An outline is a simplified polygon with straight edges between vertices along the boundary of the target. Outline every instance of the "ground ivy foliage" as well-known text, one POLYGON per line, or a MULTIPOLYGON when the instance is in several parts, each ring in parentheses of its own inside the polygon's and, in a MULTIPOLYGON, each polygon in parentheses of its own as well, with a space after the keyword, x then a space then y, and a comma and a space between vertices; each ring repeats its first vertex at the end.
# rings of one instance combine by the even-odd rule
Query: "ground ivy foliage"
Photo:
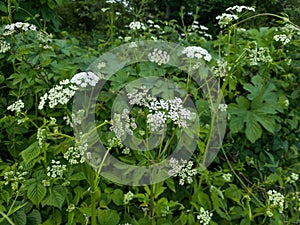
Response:
MULTIPOLYGON (((11 21, 0 28, 0 148, 0 224, 37 225, 67 224, 140 225, 161 225, 268 224, 300 224, 299 155, 299 97, 299 40, 300 28, 284 16, 265 13, 259 15, 252 6, 232 6, 216 18, 221 32, 213 38, 204 24, 200 24, 195 13, 191 24, 180 25, 175 21, 140 20, 136 18, 122 28, 122 36, 118 37, 113 22, 107 27, 110 40, 102 40, 97 49, 82 47, 77 39, 64 33, 52 34, 38 23, 34 24, 24 21, 11 21), (271 27, 248 27, 245 22, 267 16, 277 19, 271 27), (150 39, 152 44, 150 48, 147 44, 150 39), (125 43, 127 50, 122 49, 125 43)), ((106 1, 111 6, 122 3, 118 1, 106 1)), ((183 8, 179 14, 183 18, 185 13, 183 8)), ((0 4, 1 8, 7 10, 11 9, 0 4)))

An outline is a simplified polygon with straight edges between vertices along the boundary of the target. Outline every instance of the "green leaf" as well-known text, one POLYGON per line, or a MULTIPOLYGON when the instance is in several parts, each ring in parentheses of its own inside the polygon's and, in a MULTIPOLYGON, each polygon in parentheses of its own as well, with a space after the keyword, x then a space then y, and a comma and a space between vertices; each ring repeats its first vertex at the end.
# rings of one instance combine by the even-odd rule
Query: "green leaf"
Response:
POLYGON ((27 195, 30 200, 37 206, 39 205, 46 195, 47 189, 43 186, 39 180, 33 179, 31 179, 28 181, 30 184, 27 189, 27 195))
POLYGON ((109 209, 105 210, 99 210, 98 213, 98 221, 99 225, 117 225, 119 223, 120 219, 119 215, 118 215, 117 211, 109 209))
POLYGON ((60 210, 65 200, 64 191, 63 187, 58 185, 57 185, 48 191, 50 191, 50 192, 49 196, 43 201, 43 206, 46 205, 53 206, 59 208, 60 210))
POLYGON ((39 211, 35 209, 33 209, 31 213, 27 215, 27 224, 34 225, 38 225, 42 223, 42 220, 41 215, 39 211))
POLYGON ((5 12, 3 13, 7 13, 7 7, 5 3, 1 1, 0 2, 0 11, 5 12))
POLYGON ((226 189, 224 195, 225 193, 225 197, 226 197, 233 200, 234 201, 239 204, 240 204, 240 200, 242 196, 242 192, 241 190, 237 188, 237 186, 233 184, 229 184, 230 187, 226 189))
POLYGON ((246 129, 245 131, 247 139, 251 141, 253 143, 258 139, 260 138, 262 134, 262 130, 260 126, 256 121, 253 115, 251 114, 248 119, 247 123, 246 124, 246 129))
POLYGON ((123 205, 123 197, 124 199, 123 191, 120 189, 115 189, 112 195, 111 194, 112 200, 117 206, 119 206, 123 205))
POLYGON ((27 218, 26 213, 22 210, 20 210, 16 212, 15 215, 16 220, 18 225, 26 225, 27 223, 27 218))
POLYGON ((28 164, 30 161, 39 156, 40 152, 40 149, 38 145, 38 142, 37 141, 33 143, 20 153, 25 163, 28 164))

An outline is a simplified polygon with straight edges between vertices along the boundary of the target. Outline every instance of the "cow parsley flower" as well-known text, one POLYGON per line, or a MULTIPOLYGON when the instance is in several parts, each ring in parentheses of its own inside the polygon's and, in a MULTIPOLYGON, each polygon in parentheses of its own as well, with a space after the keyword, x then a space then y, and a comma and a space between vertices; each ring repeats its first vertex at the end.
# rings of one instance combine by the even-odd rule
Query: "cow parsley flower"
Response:
POLYGON ((58 161, 52 160, 51 162, 51 166, 48 166, 47 169, 47 176, 52 178, 61 177, 63 173, 66 169, 66 165, 61 165, 60 161, 58 161))
POLYGON ((134 21, 129 24, 129 28, 132 30, 138 30, 142 29, 145 30, 146 29, 144 24, 138 21, 134 21))
POLYGON ((69 147, 67 151, 67 152, 64 153, 64 158, 72 165, 76 164, 83 163, 85 162, 85 158, 84 155, 87 150, 88 146, 89 145, 85 142, 81 143, 77 143, 74 147, 69 147))
POLYGON ((293 173, 292 172, 291 176, 290 176, 292 180, 297 181, 299 178, 299 174, 293 173))
POLYGON ((186 55, 189 58, 194 58, 201 59, 203 58, 204 60, 210 62, 212 58, 210 54, 209 54, 207 50, 197 46, 189 46, 184 49, 182 53, 186 55))
POLYGON ((40 100, 38 108, 40 110, 42 110, 48 99, 48 101, 49 107, 52 108, 56 107, 59 104, 64 105, 68 103, 71 98, 75 95, 77 89, 78 89, 75 85, 71 84, 70 83, 69 79, 65 79, 65 80, 60 81, 59 85, 57 85, 53 88, 52 88, 40 98, 40 100))
POLYGON ((37 131, 37 139, 39 148, 43 148, 44 145, 47 138, 47 130, 43 128, 39 128, 37 131))
POLYGON ((151 62, 154 62, 158 64, 159 65, 166 64, 168 63, 170 59, 170 55, 165 51, 163 51, 159 49, 155 48, 153 51, 148 54, 148 57, 151 62))
POLYGON ((256 42, 254 42, 255 46, 256 47, 247 49, 248 53, 249 64, 252 66, 257 66, 259 62, 266 63, 271 63, 273 60, 271 56, 270 55, 269 49, 266 47, 262 47, 258 48, 256 42))
POLYGON ((130 118, 129 115, 129 110, 125 108, 121 114, 115 113, 112 120, 111 121, 111 125, 110 130, 112 130, 115 134, 117 138, 121 139, 123 135, 130 134, 128 135, 133 135, 133 129, 134 131, 137 127, 134 118, 130 118))
POLYGON ((17 100, 17 101, 7 107, 7 110, 9 110, 13 112, 15 111, 16 113, 20 113, 22 108, 24 108, 24 104, 22 100, 17 100))
POLYGON ((244 10, 246 10, 255 12, 255 8, 246 6, 241 6, 235 5, 235 6, 227 8, 225 11, 235 11, 239 13, 240 13, 244 10))
POLYGON ((92 86, 96 86, 99 80, 99 77, 95 74, 92 72, 81 72, 76 74, 75 74, 72 78, 70 82, 79 86, 83 87, 83 88, 88 86, 88 85, 92 86))
POLYGON ((206 210, 202 207, 200 208, 200 212, 197 216, 197 220, 198 219, 200 224, 204 225, 208 225, 210 222, 211 218, 213 215, 213 214, 206 210))
POLYGON ((226 105, 228 104, 219 104, 218 109, 222 112, 226 112, 228 106, 226 105))
POLYGON ((32 30, 36 31, 37 29, 37 27, 35 25, 31 24, 24 22, 26 23, 21 22, 17 22, 15 23, 6 25, 5 28, 5 32, 4 30, 3 36, 7 36, 15 34, 18 30, 26 32, 27 31, 32 30))
POLYGON ((10 50, 11 48, 10 43, 6 42, 7 41, 0 40, 0 53, 4 53, 10 50))
POLYGON ((134 195, 130 190, 128 193, 124 194, 124 198, 123 201, 125 205, 127 204, 133 199, 134 195))
POLYGON ((216 77, 221 78, 223 78, 227 76, 229 71, 230 71, 231 67, 229 65, 228 67, 228 62, 224 60, 220 59, 218 59, 217 61, 216 59, 217 66, 213 66, 212 69, 212 71, 216 77))
POLYGON ((234 15, 230 14, 224 13, 223 14, 216 17, 217 20, 219 20, 218 23, 219 24, 221 28, 223 28, 227 26, 233 22, 233 21, 238 19, 238 16, 233 14, 234 15))
POLYGON ((279 35, 275 35, 274 38, 275 41, 280 42, 284 45, 286 45, 291 41, 291 37, 285 34, 277 34, 279 35))
POLYGON ((284 208, 284 196, 280 193, 274 190, 270 190, 267 192, 268 196, 271 206, 274 206, 279 208, 279 212, 282 213, 284 208))
POLYGON ((222 177, 226 182, 230 182, 232 177, 232 174, 228 173, 227 174, 223 174, 222 177))
MULTIPOLYGON (((29 173, 26 171, 22 172, 18 171, 16 172, 14 171, 4 172, 4 185, 8 185, 10 182, 12 190, 17 190, 19 186, 19 184, 22 184, 25 180, 25 176, 29 173)), ((21 168, 18 169, 22 169, 22 166, 21 168)))
POLYGON ((193 180, 192 177, 197 174, 197 170, 196 169, 192 169, 193 163, 192 161, 180 160, 180 162, 174 158, 169 159, 169 163, 172 169, 168 171, 168 174, 171 176, 177 177, 178 176, 180 178, 179 183, 180 185, 184 185, 186 181, 189 184, 191 184, 193 180))

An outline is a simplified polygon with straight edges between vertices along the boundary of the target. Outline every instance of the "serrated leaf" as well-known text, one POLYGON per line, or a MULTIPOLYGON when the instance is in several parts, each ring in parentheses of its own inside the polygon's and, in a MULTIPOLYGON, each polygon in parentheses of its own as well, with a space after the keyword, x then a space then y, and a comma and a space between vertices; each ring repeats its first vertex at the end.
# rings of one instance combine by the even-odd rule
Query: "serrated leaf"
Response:
POLYGON ((47 190, 40 181, 39 181, 35 179, 31 179, 32 181, 32 183, 28 186, 27 191, 27 195, 30 200, 37 206, 39 205, 46 195, 47 190))
POLYGON ((42 223, 42 220, 40 212, 38 210, 34 209, 31 213, 27 215, 27 224, 34 225, 38 225, 42 223))
POLYGON ((65 200, 64 191, 63 187, 58 185, 57 185, 50 189, 50 193, 48 197, 43 201, 43 206, 46 205, 53 206, 59 208, 60 210, 65 200))
POLYGON ((98 221, 99 225, 117 225, 119 223, 120 219, 119 215, 118 215, 117 211, 109 209, 105 210, 99 210, 98 213, 98 221))
POLYGON ((253 115, 250 115, 246 124, 246 128, 245 132, 247 139, 251 141, 253 143, 260 138, 262 134, 262 130, 260 126, 253 117, 253 115))
POLYGON ((25 163, 28 164, 30 161, 39 156, 40 152, 40 149, 38 145, 38 142, 35 142, 33 143, 24 150, 21 153, 21 155, 25 163))
POLYGON ((22 210, 17 211, 15 214, 14 214, 18 225, 26 225, 27 223, 27 217, 24 211, 22 210))

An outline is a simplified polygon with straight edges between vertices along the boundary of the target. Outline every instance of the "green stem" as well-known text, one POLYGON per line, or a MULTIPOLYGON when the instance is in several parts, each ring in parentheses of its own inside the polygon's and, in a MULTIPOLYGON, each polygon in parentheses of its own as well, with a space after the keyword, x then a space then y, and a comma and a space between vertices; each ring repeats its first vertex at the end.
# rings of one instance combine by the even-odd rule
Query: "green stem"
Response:
POLYGON ((4 213, 0 210, 0 214, 3 218, 0 220, 0 222, 4 219, 6 219, 11 225, 15 225, 15 223, 4 213))
POLYGON ((10 24, 13 22, 12 13, 11 4, 11 0, 8 0, 8 17, 10 24))

